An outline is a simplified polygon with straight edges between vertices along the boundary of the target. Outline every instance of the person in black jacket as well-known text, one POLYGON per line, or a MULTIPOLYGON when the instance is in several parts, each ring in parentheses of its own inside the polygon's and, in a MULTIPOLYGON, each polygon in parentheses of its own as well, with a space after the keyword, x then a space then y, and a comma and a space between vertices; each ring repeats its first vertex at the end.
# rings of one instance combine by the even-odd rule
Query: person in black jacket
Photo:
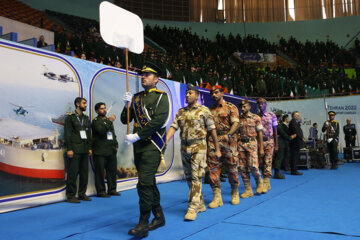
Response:
POLYGON ((291 175, 302 175, 302 173, 297 171, 297 167, 300 156, 300 149, 304 147, 305 146, 303 132, 300 125, 300 114, 297 110, 292 113, 292 119, 289 124, 289 129, 290 135, 296 134, 296 136, 294 139, 290 140, 290 147, 291 159, 290 163, 291 167, 291 175))

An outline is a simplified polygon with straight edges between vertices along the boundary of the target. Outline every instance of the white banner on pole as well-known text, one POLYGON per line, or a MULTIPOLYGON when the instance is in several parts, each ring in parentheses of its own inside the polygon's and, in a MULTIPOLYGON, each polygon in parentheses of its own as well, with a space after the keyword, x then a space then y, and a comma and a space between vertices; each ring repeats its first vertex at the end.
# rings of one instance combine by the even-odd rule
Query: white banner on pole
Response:
POLYGON ((132 52, 139 54, 143 53, 144 45, 144 40, 143 25, 142 21, 139 16, 130 12, 107 1, 103 1, 100 5, 99 9, 100 15, 100 33, 103 39, 107 44, 120 48, 128 48, 132 52))

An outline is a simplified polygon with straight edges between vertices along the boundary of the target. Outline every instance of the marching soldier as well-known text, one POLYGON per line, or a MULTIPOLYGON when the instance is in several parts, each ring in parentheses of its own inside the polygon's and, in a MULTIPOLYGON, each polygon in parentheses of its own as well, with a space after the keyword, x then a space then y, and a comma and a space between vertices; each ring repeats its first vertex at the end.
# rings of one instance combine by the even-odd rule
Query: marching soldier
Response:
POLYGON ((245 190, 243 194, 241 194, 241 198, 246 198, 254 196, 251 186, 250 181, 250 175, 247 169, 250 169, 254 178, 255 178, 257 186, 256 191, 257 195, 263 193, 263 180, 260 173, 259 169, 258 152, 261 157, 264 155, 263 142, 263 138, 262 133, 263 127, 261 122, 261 118, 257 115, 250 112, 251 106, 248 100, 242 100, 239 106, 241 107, 242 113, 239 117, 239 127, 237 132, 238 134, 237 138, 238 142, 238 149, 240 161, 240 170, 241 176, 245 186, 245 190))
POLYGON ((74 102, 76 109, 74 112, 67 113, 64 126, 64 135, 65 145, 67 149, 67 156, 69 159, 69 164, 67 172, 66 191, 66 195, 68 203, 80 203, 80 200, 91 201, 91 200, 86 194, 88 179, 88 174, 89 156, 92 155, 89 126, 89 118, 85 113, 87 105, 87 100, 78 96, 74 102), (75 198, 77 190, 76 181, 78 171, 79 173, 79 180, 78 199, 75 198))
MULTIPOLYGON (((214 196, 212 201, 209 205, 209 208, 216 208, 223 205, 221 193, 221 179, 220 177, 223 163, 226 168, 231 186, 231 195, 232 199, 231 202, 234 206, 240 203, 238 187, 239 187, 238 165, 237 146, 237 138, 234 134, 238 128, 239 118, 238 108, 233 104, 224 100, 223 98, 224 94, 224 89, 219 85, 214 85, 210 93, 215 103, 214 105, 209 108, 214 117, 215 125, 222 155, 221 158, 217 158, 214 151, 208 151, 207 162, 210 175, 211 183, 210 182, 214 196)), ((215 145, 213 140, 210 136, 209 141, 209 149, 215 149, 215 145)))
POLYGON ((92 120, 93 152, 93 157, 95 168, 95 185, 98 197, 108 197, 111 195, 119 197, 120 193, 116 192, 116 182, 117 160, 116 155, 118 148, 118 142, 117 142, 113 124, 116 116, 112 115, 108 118, 106 116, 107 112, 105 103, 101 102, 95 104, 95 110, 98 116, 92 120), (104 181, 104 170, 106 170, 107 181, 108 191, 108 195, 106 192, 104 181))
MULTIPOLYGON (((138 174, 138 181, 137 188, 139 197, 140 213, 140 217, 139 222, 135 228, 129 230, 129 234, 138 237, 143 237, 147 236, 149 231, 165 225, 165 219, 160 202, 160 193, 156 185, 156 180, 155 175, 157 171, 165 145, 165 137, 166 125, 169 118, 169 100, 166 93, 157 89, 156 85, 162 72, 156 65, 148 63, 144 66, 140 72, 141 76, 141 84, 145 91, 139 92, 132 97, 130 92, 125 93, 123 98, 126 107, 127 102, 132 102, 130 106, 130 121, 134 120, 134 127, 133 134, 127 134, 124 141, 128 144, 134 144, 134 158, 135 164, 138 174), (154 218, 149 225, 150 211, 154 213, 154 218)), ((125 107, 121 115, 121 120, 123 124, 127 124, 127 112, 125 107)))
POLYGON ((338 148, 339 128, 339 122, 335 120, 335 115, 337 114, 333 111, 328 112, 329 118, 329 122, 328 120, 324 122, 324 124, 322 128, 322 132, 326 132, 327 140, 327 148, 330 156, 331 166, 332 164, 331 169, 337 169, 338 167, 338 148))
POLYGON ((214 155, 219 158, 221 154, 217 137, 213 116, 208 108, 197 103, 199 97, 199 93, 197 88, 191 84, 187 84, 186 99, 188 106, 180 109, 177 114, 166 136, 166 144, 171 139, 176 131, 180 128, 181 148, 182 161, 186 180, 190 189, 188 200, 188 209, 184 219, 187 220, 195 220, 198 212, 204 212, 206 209, 203 198, 202 189, 202 179, 205 173, 207 148, 207 141, 206 143, 207 132, 210 132, 215 144, 216 149, 209 149, 209 151, 215 151, 214 155))
POLYGON ((267 101, 263 98, 258 98, 257 103, 258 107, 260 110, 259 116, 261 117, 263 128, 264 126, 263 133, 263 138, 264 156, 260 156, 259 163, 261 171, 262 170, 264 181, 264 193, 271 189, 270 180, 272 173, 272 163, 273 159, 274 151, 278 151, 278 143, 277 128, 278 124, 276 114, 267 111, 267 101))

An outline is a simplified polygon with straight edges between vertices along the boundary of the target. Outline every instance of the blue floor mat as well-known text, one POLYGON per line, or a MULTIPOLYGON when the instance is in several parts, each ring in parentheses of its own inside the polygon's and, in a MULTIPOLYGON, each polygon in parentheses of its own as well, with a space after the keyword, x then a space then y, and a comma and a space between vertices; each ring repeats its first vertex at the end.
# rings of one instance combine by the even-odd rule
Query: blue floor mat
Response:
MULTIPOLYGON (((355 236, 359 235, 359 195, 360 183, 357 179, 360 171, 360 164, 348 164, 341 167, 338 171, 320 170, 305 170, 303 176, 296 176, 286 175, 286 180, 271 180, 272 189, 269 193, 247 199, 241 199, 240 205, 231 206, 230 183, 223 183, 222 190, 224 206, 216 209, 208 209, 205 213, 200 213, 195 222, 187 222, 183 220, 187 207, 188 188, 186 182, 179 181, 158 185, 162 196, 161 202, 166 216, 166 226, 150 233, 148 239, 218 239, 222 238, 241 239, 253 239, 259 235, 261 239, 273 240, 284 239, 282 235, 289 237, 285 239, 336 239, 351 239, 338 235, 315 233, 319 232, 335 232, 355 236), (248 234, 249 238, 242 238, 248 234), (240 231, 238 235, 236 229, 240 231)), ((136 225, 139 215, 137 191, 133 189, 122 192, 122 196, 105 199, 93 197, 93 201, 79 204, 70 204, 65 202, 7 213, 0 214, 1 239, 35 239, 39 240, 66 239, 132 239, 127 234, 128 230, 136 225)), ((212 198, 212 192, 209 185, 204 185, 205 204, 209 204, 212 198)), ((241 184, 240 193, 245 189, 241 184)), ((254 188, 256 183, 252 182, 254 188)))

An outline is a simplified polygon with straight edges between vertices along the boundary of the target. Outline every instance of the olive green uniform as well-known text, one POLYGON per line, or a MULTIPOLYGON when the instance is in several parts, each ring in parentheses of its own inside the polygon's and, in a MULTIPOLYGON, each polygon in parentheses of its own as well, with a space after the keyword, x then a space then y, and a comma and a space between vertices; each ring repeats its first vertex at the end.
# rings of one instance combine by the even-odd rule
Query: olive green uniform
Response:
POLYGON ((117 160, 116 156, 118 145, 114 129, 113 122, 106 117, 103 119, 99 116, 92 120, 92 137, 93 157, 95 168, 95 184, 96 190, 98 195, 105 195, 106 191, 104 181, 104 169, 106 172, 108 190, 108 193, 111 194, 116 192, 116 180, 117 160))
MULTIPOLYGON (((162 91, 153 88, 148 91, 141 92, 143 104, 146 108, 151 120, 147 123, 145 127, 141 128, 137 122, 133 107, 133 104, 130 104, 130 122, 134 119, 134 128, 133 133, 137 133, 140 138, 141 139, 133 144, 134 150, 134 158, 135 164, 138 174, 138 182, 137 187, 139 198, 140 211, 149 211, 154 207, 160 205, 160 194, 156 184, 155 175, 161 159, 161 153, 155 145, 148 139, 157 131, 161 135, 165 134, 166 128, 163 126, 169 115, 169 101, 166 93, 162 91), (162 94, 160 101, 158 100, 162 94)), ((127 124, 127 111, 125 107, 121 115, 121 120, 123 124, 127 124)))
POLYGON ((80 115, 76 112, 67 113, 65 120, 64 133, 65 145, 68 151, 72 150, 74 153, 73 158, 69 158, 69 164, 67 172, 66 193, 67 198, 74 198, 76 194, 77 189, 76 184, 77 173, 79 172, 79 183, 78 196, 84 196, 86 192, 88 180, 89 151, 91 148, 89 125, 90 124, 88 116, 84 114, 80 115), (80 131, 85 131, 86 139, 81 139, 80 131))

